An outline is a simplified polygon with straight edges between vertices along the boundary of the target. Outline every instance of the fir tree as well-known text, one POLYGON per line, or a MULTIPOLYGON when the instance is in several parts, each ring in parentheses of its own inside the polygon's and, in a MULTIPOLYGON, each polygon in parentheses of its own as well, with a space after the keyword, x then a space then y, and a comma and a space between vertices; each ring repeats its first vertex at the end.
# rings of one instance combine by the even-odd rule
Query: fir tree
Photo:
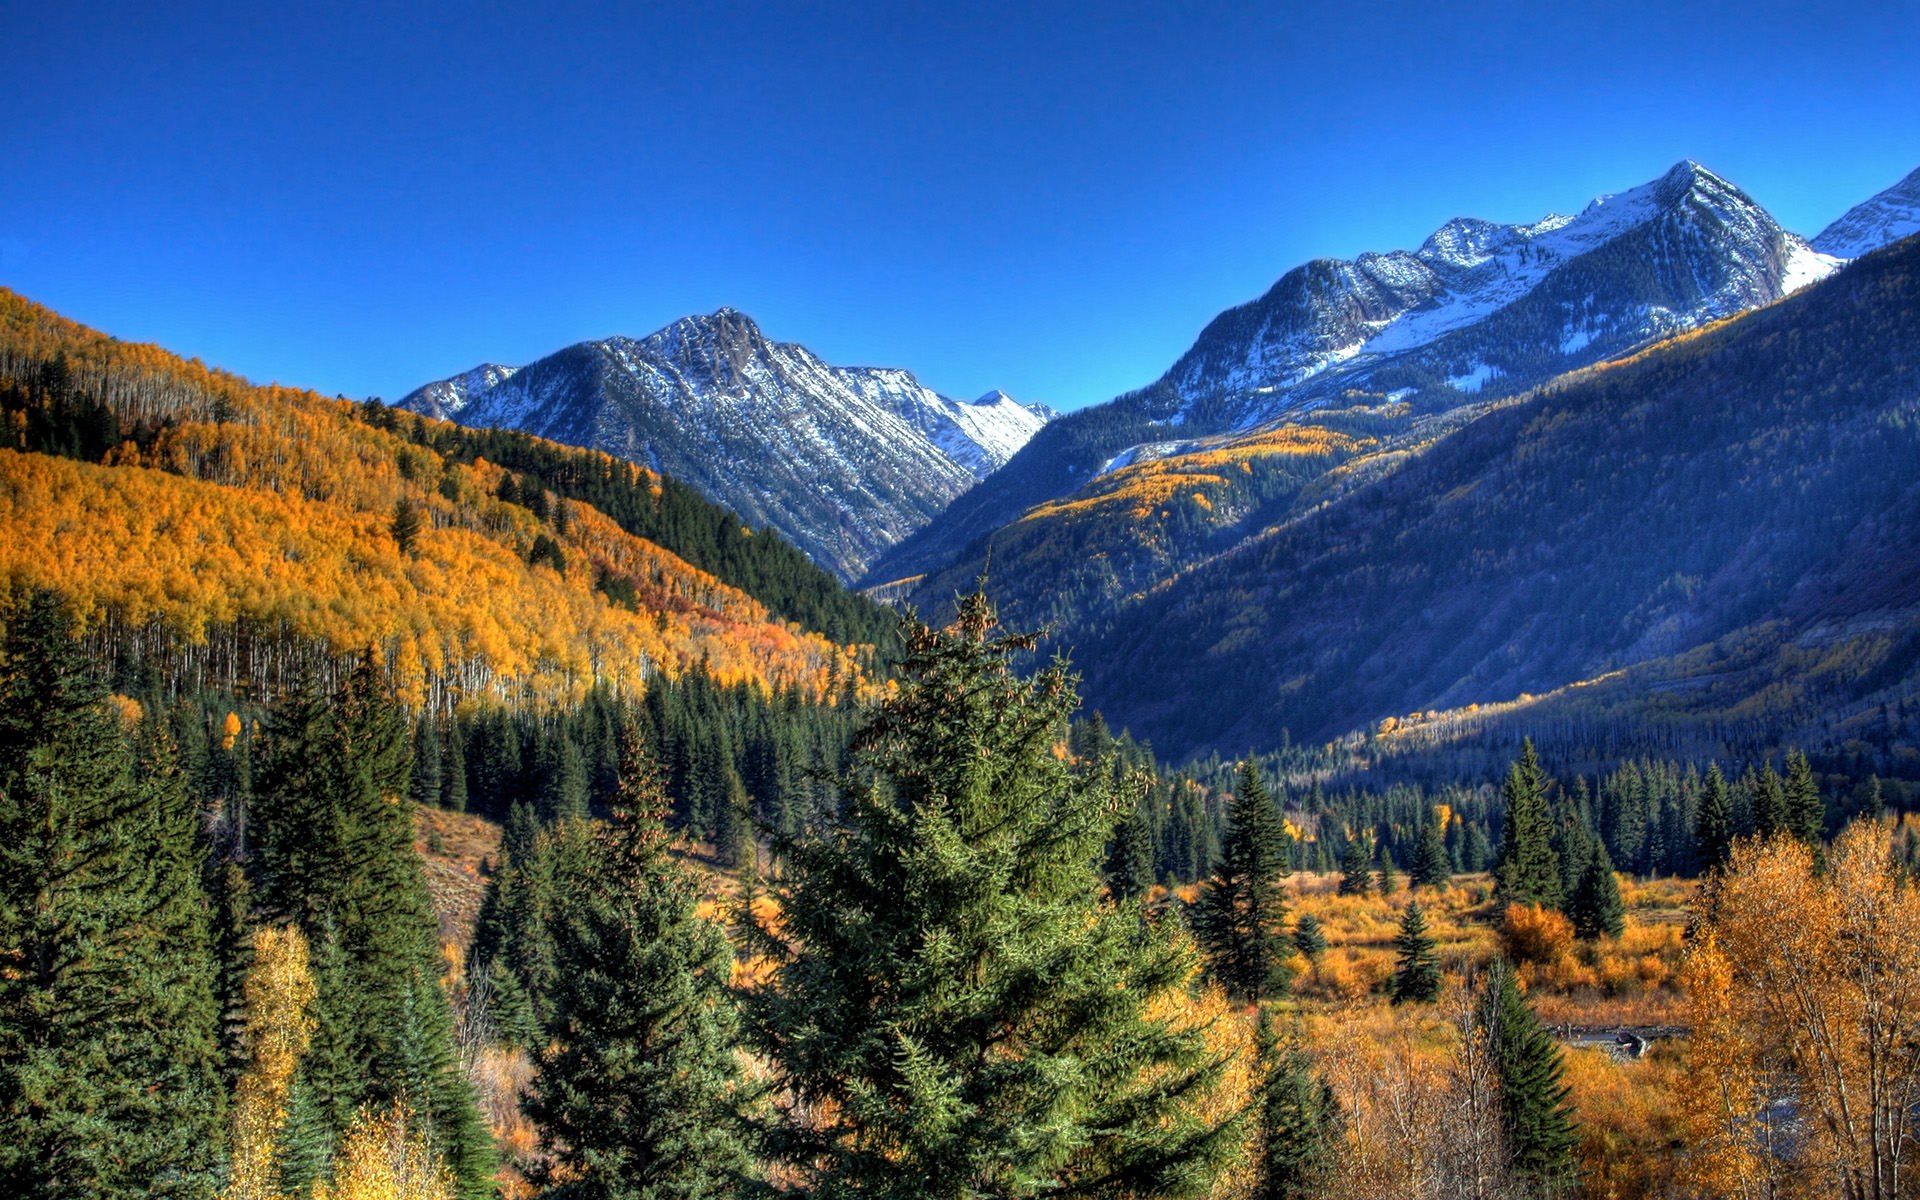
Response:
POLYGON ((1094 866, 1120 812, 1110 778, 1075 771, 1052 752, 1078 699, 1062 663, 1027 681, 1009 671, 1005 656, 1034 647, 1035 637, 991 637, 995 621, 984 595, 972 595, 948 630, 909 625, 899 690, 858 733, 854 767, 840 776, 844 815, 820 834, 780 845, 786 871, 773 892, 783 917, 779 931, 751 930, 772 977, 745 997, 753 1044, 769 1065, 779 1103, 768 1149, 795 1186, 814 1194, 952 1197, 1086 1193, 1179 1196, 1202 1192, 1240 1139, 1237 1114, 1207 1119, 1190 1107, 1222 1070, 1199 1033, 1149 1015, 1152 1006, 1182 989, 1192 961, 1132 906, 1106 903, 1094 866))
POLYGON ((1312 913, 1303 913, 1297 920, 1293 937, 1294 943, 1299 952, 1310 960, 1317 962, 1328 946, 1321 924, 1312 913))
POLYGON ((634 1200, 667 1196, 690 1199, 731 1195, 751 1165, 738 1108, 744 1096, 734 1049, 738 1022, 728 990, 732 951, 721 928, 696 914, 702 883, 670 853, 664 820, 670 807, 651 758, 630 734, 623 751, 614 825, 594 839, 591 871, 559 882, 566 900, 553 917, 555 953, 552 1041, 540 1048, 538 1085, 526 1108, 547 1139, 561 1184, 548 1194, 583 1200, 634 1200))
POLYGON ((1796 749, 1787 758, 1788 773, 1785 785, 1784 805, 1785 828, 1799 839, 1816 848, 1823 843, 1825 828, 1825 806, 1806 755, 1796 749))
POLYGON ((1512 764, 1501 793, 1506 807, 1502 845, 1495 874, 1497 895, 1507 904, 1532 904, 1558 909, 1562 900, 1559 860, 1551 844, 1553 825, 1545 793, 1545 778, 1530 738, 1524 741, 1521 757, 1512 764))
POLYGON ((1404 914, 1396 942, 1397 952, 1396 969, 1392 985, 1392 999, 1395 1004, 1406 1002, 1431 1003, 1438 997, 1441 981, 1435 951, 1435 942, 1428 934, 1428 925, 1423 910, 1417 901, 1410 901, 1404 914))
POLYGON ((1258 1173, 1252 1196, 1257 1200, 1304 1200, 1324 1194, 1338 1150, 1339 1108, 1331 1086, 1316 1073, 1297 1036, 1281 1040, 1274 1035, 1270 1014, 1264 1007, 1260 1013, 1257 1044, 1262 1075, 1258 1100, 1258 1173))
POLYGON ((1437 811, 1430 809, 1428 819, 1423 823, 1413 865, 1409 875, 1413 887, 1445 888, 1451 879, 1451 865, 1445 843, 1445 835, 1437 811))
POLYGON ((1488 1039, 1499 1081, 1500 1108, 1508 1149, 1516 1170, 1551 1187, 1569 1180, 1573 1169, 1571 1151, 1577 1141, 1568 1088, 1562 1081, 1565 1065, 1561 1051, 1539 1021, 1507 962, 1497 958, 1491 966, 1477 1005, 1476 1020, 1488 1039))
POLYGON ((1624 908, 1612 863, 1603 840, 1596 837, 1591 839, 1589 857, 1570 905, 1568 914, 1573 922, 1578 937, 1592 939, 1603 936, 1618 938, 1624 930, 1624 908))
POLYGON ((1782 832, 1788 832, 1788 816, 1786 799, 1780 777, 1768 762, 1751 786, 1754 833, 1762 839, 1770 838, 1782 832))
POLYGON ((401 555, 412 556, 415 551, 418 536, 422 527, 420 511, 410 498, 404 497, 396 501, 390 523, 390 532, 401 555))
POLYGON ((1244 764, 1230 810, 1231 825, 1218 869, 1203 887, 1192 916, 1196 937, 1210 959, 1215 975, 1233 992, 1256 999, 1284 985, 1278 977, 1290 950, 1283 927, 1287 912, 1282 884, 1284 869, 1284 829, 1256 764, 1250 757, 1244 764))
POLYGON ((1703 784, 1696 816, 1695 837, 1695 851, 1698 870, 1704 874, 1719 870, 1727 864, 1733 838, 1733 817, 1731 800, 1725 778, 1717 762, 1711 762, 1703 784))
POLYGON ((440 807, 443 771, 440 749, 440 740, 430 719, 423 716, 416 725, 414 733, 410 797, 418 807, 440 807))
POLYGON ((466 812, 469 800, 468 773, 460 728, 457 722, 449 721, 444 724, 441 742, 444 748, 442 782, 440 791, 442 804, 453 812, 466 812))
POLYGON ((1340 862, 1342 875, 1337 894, 1345 896, 1364 896, 1370 894, 1373 888, 1373 877, 1371 867, 1371 857, 1366 843, 1357 833, 1349 837, 1340 862))
POLYGON ((1138 899, 1147 895, 1153 885, 1154 857, 1150 814, 1143 805, 1136 805, 1134 812, 1118 827, 1109 850, 1106 873, 1111 893, 1120 900, 1138 899))
POLYGON ((55 595, 34 591, 6 615, 0 662, 0 1195, 29 1197, 211 1196, 224 1102, 211 950, 200 874, 199 820, 157 718, 144 724, 137 763, 55 595))
POLYGON ((1379 849, 1379 893, 1384 896, 1389 896, 1398 890, 1398 875, 1390 847, 1382 844, 1379 849))

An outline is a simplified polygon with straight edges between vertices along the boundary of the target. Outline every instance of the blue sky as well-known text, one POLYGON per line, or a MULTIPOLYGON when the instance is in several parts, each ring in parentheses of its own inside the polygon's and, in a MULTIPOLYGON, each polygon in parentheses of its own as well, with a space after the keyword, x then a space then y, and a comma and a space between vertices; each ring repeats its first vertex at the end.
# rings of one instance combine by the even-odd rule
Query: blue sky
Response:
POLYGON ((1742 186, 1789 227, 1808 234, 1920 164, 1920 4, 1341 4, 1238 6, 1088 4, 484 5, 36 5, 0 0, 0 283, 122 338, 156 342, 256 378, 385 398, 486 360, 519 364, 589 336, 647 333, 680 315, 730 304, 835 363, 904 366, 941 391, 969 398, 993 387, 1065 408, 1098 401, 1158 377, 1216 311, 1254 296, 1303 259, 1413 246, 1453 215, 1525 221, 1649 179, 1693 156, 1742 186))

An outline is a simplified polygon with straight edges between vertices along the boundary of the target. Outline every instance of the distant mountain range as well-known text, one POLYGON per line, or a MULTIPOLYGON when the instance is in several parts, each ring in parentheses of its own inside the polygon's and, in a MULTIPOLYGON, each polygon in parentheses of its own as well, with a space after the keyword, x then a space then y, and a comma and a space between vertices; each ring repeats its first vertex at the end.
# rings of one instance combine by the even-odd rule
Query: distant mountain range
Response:
POLYGON ((1914 176, 1849 213, 1814 242, 1787 231, 1745 193, 1697 163, 1685 160, 1651 183, 1594 201, 1577 216, 1550 215, 1531 225, 1501 225, 1467 218, 1448 222, 1416 251, 1363 255, 1354 261, 1316 260, 1289 271, 1261 298, 1221 314, 1154 385, 1055 420, 996 473, 878 561, 864 582, 875 585, 933 572, 983 548, 983 539, 1042 503, 1068 497, 1103 473, 1146 458, 1175 454, 1195 441, 1324 408, 1403 403, 1415 412, 1432 414, 1521 391, 1565 372, 1619 355, 1640 345, 1772 302, 1830 274, 1849 258, 1917 226, 1914 176))
POLYGON ((615 454, 686 482, 756 527, 771 527, 845 580, 860 578, 877 555, 931 519, 957 497, 1006 462, 1054 414, 1044 406, 1018 403, 997 390, 969 404, 936 394, 902 369, 832 367, 800 345, 773 342, 743 313, 724 308, 708 316, 686 317, 643 339, 617 338, 576 344, 520 369, 489 364, 415 390, 399 406, 466 425, 510 428, 615 454))

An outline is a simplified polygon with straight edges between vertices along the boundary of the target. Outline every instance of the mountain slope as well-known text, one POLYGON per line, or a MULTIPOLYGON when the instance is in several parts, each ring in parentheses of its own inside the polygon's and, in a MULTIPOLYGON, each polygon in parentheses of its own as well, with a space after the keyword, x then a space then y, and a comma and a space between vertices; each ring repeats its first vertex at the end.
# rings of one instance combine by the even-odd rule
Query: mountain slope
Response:
MULTIPOLYGON (((1284 727, 1297 738, 1325 738, 1395 715, 1509 699, 1663 659, 1734 654, 1742 638, 1779 646, 1791 665, 1796 639, 1869 621, 1881 630, 1831 688, 1908 686, 1915 656, 1887 665, 1906 628, 1920 639, 1920 239, 1909 239, 1784 302, 1498 405, 1407 456, 1395 471, 1351 489, 1181 576, 1120 613, 1109 633, 1078 646, 1089 704, 1170 752, 1276 744, 1284 727)), ((1640 695, 1660 682, 1640 675, 1640 695)))
POLYGON ((1051 414, 1042 406, 1021 406, 997 391, 970 405, 938 396, 901 369, 831 367, 799 345, 771 342, 746 315, 725 308, 709 316, 685 318, 643 339, 616 338, 572 346, 522 369, 488 365, 418 389, 399 402, 406 409, 475 427, 494 426, 522 430, 565 443, 599 449, 685 481, 756 527, 771 527, 846 580, 859 577, 875 555, 916 529, 1014 454, 1051 414))
MULTIPOLYGON (((703 662, 718 678, 824 692, 859 672, 856 653, 778 619, 759 601, 624 528, 591 505, 557 498, 486 458, 464 456, 456 427, 284 388, 255 386, 152 347, 117 342, 0 289, 0 585, 9 593, 44 585, 68 596, 102 656, 133 679, 146 660, 187 664, 221 686, 277 686, 315 643, 339 654, 382 648, 409 703, 445 708, 472 702, 570 703, 595 682, 630 691, 703 662), (419 521, 408 548, 396 531, 396 505, 405 500, 419 521)), ((604 456, 556 447, 607 491, 658 492, 656 478, 604 456)))
POLYGON ((1056 420, 995 474, 876 564, 866 582, 879 583, 936 570, 1029 508, 1081 488, 1132 445, 1243 429, 1324 406, 1388 400, 1430 413, 1504 395, 1655 339, 1765 304, 1829 274, 1840 264, 1779 225, 1739 189, 1694 162, 1681 162, 1655 182, 1595 201, 1576 217, 1551 215, 1531 225, 1502 225, 1470 219, 1450 221, 1416 251, 1364 255, 1355 261, 1315 260, 1286 273, 1265 296, 1215 317, 1188 351, 1153 386, 1056 420))
POLYGON ((1819 234, 1812 244, 1821 253, 1846 259, 1855 258, 1920 231, 1920 169, 1916 169, 1898 183, 1848 211, 1819 234))

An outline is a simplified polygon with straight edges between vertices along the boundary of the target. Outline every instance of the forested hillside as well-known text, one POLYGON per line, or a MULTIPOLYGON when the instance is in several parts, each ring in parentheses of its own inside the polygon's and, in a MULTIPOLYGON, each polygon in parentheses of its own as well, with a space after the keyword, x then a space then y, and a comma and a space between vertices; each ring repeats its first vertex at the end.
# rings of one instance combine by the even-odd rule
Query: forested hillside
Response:
POLYGON ((117 342, 5 293, 0 339, 0 510, 9 535, 0 546, 0 572, 15 595, 37 585, 58 589, 81 615, 98 654, 122 680, 156 670, 195 685, 280 682, 309 641, 338 654, 377 646, 390 657, 406 702, 446 710, 468 699, 576 701, 597 682, 634 690, 652 673, 676 676, 697 665, 724 682, 751 681, 769 691, 798 686, 814 696, 835 693, 889 635, 891 617, 839 585, 773 536, 754 535, 680 486, 604 455, 554 446, 520 434, 479 434, 385 409, 248 383, 154 348, 117 342), (674 546, 726 576, 688 564, 674 546))
POLYGON ((1729 718, 1763 715, 1777 737, 1910 692, 1920 551, 1920 243, 1909 239, 1781 303, 1497 405, 1372 482, 1350 490, 1185 575, 1120 614, 1111 632, 1078 646, 1092 702, 1167 752, 1277 744, 1283 731, 1308 739, 1557 688, 1663 659, 1626 677, 1633 691, 1612 714, 1629 728, 1705 703, 1729 718))

